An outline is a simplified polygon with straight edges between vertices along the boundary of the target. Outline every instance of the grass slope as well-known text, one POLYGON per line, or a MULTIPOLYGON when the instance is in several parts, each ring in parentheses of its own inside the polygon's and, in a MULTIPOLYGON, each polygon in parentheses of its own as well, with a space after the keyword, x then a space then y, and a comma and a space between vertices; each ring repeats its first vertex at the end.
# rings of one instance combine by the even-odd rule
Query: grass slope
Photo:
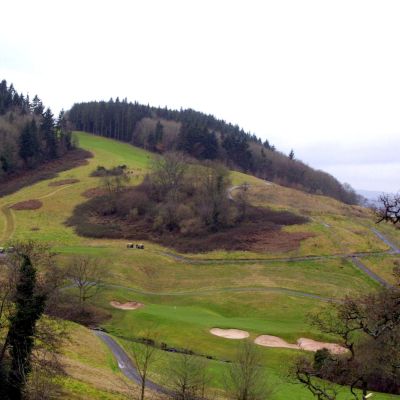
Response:
POLYGON ((90 330, 70 322, 68 332, 68 337, 64 342, 61 360, 66 375, 62 375, 57 379, 62 388, 63 393, 62 397, 66 399, 83 400, 89 399, 120 400, 126 399, 130 395, 133 397, 137 392, 137 388, 127 380, 119 370, 118 366, 111 353, 105 345, 90 330))
MULTIPOLYGON (((88 254, 100 257, 105 261, 110 272, 107 288, 97 300, 98 304, 110 312, 112 317, 105 325, 129 349, 129 340, 140 335, 141 329, 156 322, 162 333, 160 340, 177 347, 189 347, 198 353, 208 354, 220 359, 232 359, 237 342, 211 336, 208 331, 211 327, 240 328, 250 331, 252 339, 261 333, 272 334, 293 341, 300 337, 335 340, 320 334, 307 324, 307 314, 326 304, 317 298, 303 296, 307 294, 338 299, 344 295, 375 290, 378 285, 343 257, 315 260, 308 259, 293 261, 283 260, 291 256, 327 255, 369 251, 385 251, 388 247, 369 230, 375 224, 369 212, 361 208, 348 206, 326 197, 309 195, 295 190, 267 184, 262 180, 236 172, 232 173, 233 184, 250 183, 250 201, 256 205, 291 211, 311 218, 310 222, 304 225, 285 229, 309 232, 315 235, 303 241, 300 248, 290 253, 261 253, 219 251, 182 256, 175 252, 152 243, 145 243, 145 251, 126 250, 125 241, 82 238, 64 224, 75 206, 87 200, 82 193, 99 185, 99 179, 89 176, 98 164, 109 167, 124 163, 135 173, 133 184, 140 182, 153 156, 145 151, 121 142, 77 132, 80 146, 94 153, 88 164, 61 173, 56 177, 36 183, 11 195, 0 198, 0 232, 3 236, 0 246, 9 238, 28 238, 51 243, 59 254, 59 262, 66 263, 73 254, 88 254), (33 211, 8 211, 7 205, 31 199, 41 199, 43 207, 33 211), (112 308, 108 303, 112 300, 138 300, 146 306, 136 311, 123 311, 112 308), (52 188, 49 183, 66 179, 77 179, 76 183, 52 188), (261 261, 236 261, 253 258, 261 261), (268 260, 282 257, 281 261, 268 260)), ((118 373, 110 355, 93 335, 83 328, 76 327, 72 334, 78 339, 66 353, 71 376, 62 382, 68 390, 67 398, 93 398, 116 399, 127 394, 123 392, 112 393, 100 384, 113 380, 118 373)), ((273 399, 313 399, 301 386, 290 384, 287 379, 288 367, 299 352, 290 350, 260 348, 268 374, 276 387, 273 399)), ((370 268, 381 263, 388 266, 376 272, 386 277, 392 261, 385 255, 367 257, 370 268)), ((214 388, 222 389, 221 372, 227 367, 224 363, 213 361, 214 388)), ((400 241, 399 232, 386 225, 381 230, 394 241, 400 241)), ((159 367, 152 372, 159 382, 166 380, 166 368, 159 367)), ((172 355, 164 352, 161 358, 165 364, 172 355)), ((376 399, 389 399, 390 396, 378 395, 376 399)))

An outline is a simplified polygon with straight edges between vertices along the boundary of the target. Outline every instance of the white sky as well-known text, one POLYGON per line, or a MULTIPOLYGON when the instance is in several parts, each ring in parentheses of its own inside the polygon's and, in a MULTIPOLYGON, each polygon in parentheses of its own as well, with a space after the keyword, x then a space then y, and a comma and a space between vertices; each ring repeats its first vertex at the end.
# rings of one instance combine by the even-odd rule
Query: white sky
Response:
POLYGON ((120 97, 145 103, 176 108, 189 107, 215 115, 269 140, 287 154, 294 147, 296 157, 315 167, 323 169, 360 189, 398 191, 400 187, 400 1, 307 0, 243 1, 172 0, 54 1, 4 1, 1 5, 0 42, 0 78, 14 83, 17 90, 39 95, 56 113, 62 108, 68 109, 74 102, 120 97))

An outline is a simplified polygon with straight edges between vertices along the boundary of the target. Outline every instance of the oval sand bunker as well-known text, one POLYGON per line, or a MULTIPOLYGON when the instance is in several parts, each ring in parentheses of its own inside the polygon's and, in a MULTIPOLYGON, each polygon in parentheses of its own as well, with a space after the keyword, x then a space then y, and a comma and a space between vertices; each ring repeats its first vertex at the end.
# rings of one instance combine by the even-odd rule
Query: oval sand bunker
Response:
POLYGON ((301 338, 296 341, 297 342, 300 348, 309 351, 316 351, 325 348, 334 354, 340 354, 344 353, 348 350, 338 344, 332 343, 321 342, 310 339, 305 338, 301 338))
POLYGON ((211 328, 210 333, 216 336, 217 336, 229 339, 244 339, 249 337, 249 333, 245 331, 236 329, 229 329, 211 328))
POLYGON ((144 304, 138 302, 132 301, 124 303, 121 303, 117 301, 112 301, 111 300, 110 305, 116 308, 124 310, 134 310, 140 308, 144 306, 144 304))
POLYGON ((291 344, 282 339, 282 338, 270 335, 262 335, 257 337, 254 341, 254 343, 263 346, 268 347, 283 348, 300 349, 300 347, 296 344, 291 344))

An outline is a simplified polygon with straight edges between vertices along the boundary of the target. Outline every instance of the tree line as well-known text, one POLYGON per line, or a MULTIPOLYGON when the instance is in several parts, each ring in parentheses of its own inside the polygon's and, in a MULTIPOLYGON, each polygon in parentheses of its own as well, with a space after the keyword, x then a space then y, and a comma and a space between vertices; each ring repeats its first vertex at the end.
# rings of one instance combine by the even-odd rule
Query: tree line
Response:
POLYGON ((62 111, 56 120, 50 109, 45 107, 37 95, 31 101, 29 97, 17 92, 12 84, 8 86, 6 80, 1 80, 0 86, 0 182, 5 181, 10 177, 26 169, 32 169, 45 162, 53 160, 61 156, 73 148, 71 132, 68 128, 64 112, 62 111))
POLYGON ((245 131, 238 126, 217 118, 191 109, 174 110, 129 102, 125 99, 121 101, 117 98, 116 100, 76 103, 68 112, 68 118, 76 129, 128 142, 143 148, 161 153, 169 151, 182 151, 200 160, 220 160, 230 168, 253 174, 258 177, 311 193, 327 195, 349 204, 356 204, 360 199, 348 184, 342 184, 330 174, 312 168, 297 159, 293 150, 287 155, 279 151, 267 140, 263 142, 255 135, 245 131), (171 123, 176 123, 172 128, 171 123))

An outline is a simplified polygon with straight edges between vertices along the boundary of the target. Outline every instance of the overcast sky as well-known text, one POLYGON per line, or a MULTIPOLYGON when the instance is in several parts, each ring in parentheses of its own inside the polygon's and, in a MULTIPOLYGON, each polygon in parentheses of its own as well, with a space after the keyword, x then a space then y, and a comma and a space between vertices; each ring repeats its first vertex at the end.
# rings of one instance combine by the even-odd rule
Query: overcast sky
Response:
POLYGON ((118 97, 161 106, 192 108, 205 112, 239 125, 276 145, 278 149, 286 153, 293 147, 296 157, 313 166, 327 171, 356 188, 383 191, 396 191, 400 189, 400 1, 304 0, 246 1, 136 0, 90 1, 22 1, 14 0, 1 3, 0 44, 0 78, 14 83, 17 90, 37 95, 56 112, 63 108, 67 109, 75 102, 118 97))

